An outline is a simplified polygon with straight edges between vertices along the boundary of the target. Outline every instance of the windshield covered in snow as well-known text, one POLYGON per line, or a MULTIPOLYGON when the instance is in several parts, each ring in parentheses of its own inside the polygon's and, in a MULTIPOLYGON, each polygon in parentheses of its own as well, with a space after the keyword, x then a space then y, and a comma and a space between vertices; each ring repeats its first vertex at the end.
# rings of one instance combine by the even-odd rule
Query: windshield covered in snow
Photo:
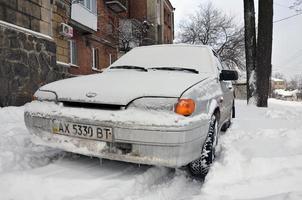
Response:
POLYGON ((140 67, 146 69, 163 69, 167 70, 169 69, 173 70, 178 69, 184 69, 188 71, 200 73, 214 73, 213 65, 211 59, 211 52, 208 48, 201 46, 179 45, 159 45, 157 46, 140 47, 132 50, 123 56, 121 58, 111 65, 110 69, 116 69, 121 67, 119 66, 133 66, 140 67))

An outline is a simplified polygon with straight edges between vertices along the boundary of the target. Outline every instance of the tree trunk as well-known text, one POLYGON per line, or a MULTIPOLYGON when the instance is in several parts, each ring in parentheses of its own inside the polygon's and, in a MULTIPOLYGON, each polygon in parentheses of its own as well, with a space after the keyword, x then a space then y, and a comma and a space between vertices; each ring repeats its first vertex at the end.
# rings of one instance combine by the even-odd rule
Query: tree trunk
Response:
POLYGON ((271 73, 272 67, 271 63, 272 51, 272 44, 273 22, 273 0, 259 0, 259 4, 258 27, 257 47, 256 74, 256 98, 258 107, 267 107, 267 102, 269 94, 270 82, 271 73))
POLYGON ((255 81, 256 81, 255 77, 256 59, 256 40, 255 21, 254 0, 244 0, 244 11, 245 33, 245 48, 246 62, 247 84, 247 102, 249 105, 251 97, 255 96, 256 85, 255 81))

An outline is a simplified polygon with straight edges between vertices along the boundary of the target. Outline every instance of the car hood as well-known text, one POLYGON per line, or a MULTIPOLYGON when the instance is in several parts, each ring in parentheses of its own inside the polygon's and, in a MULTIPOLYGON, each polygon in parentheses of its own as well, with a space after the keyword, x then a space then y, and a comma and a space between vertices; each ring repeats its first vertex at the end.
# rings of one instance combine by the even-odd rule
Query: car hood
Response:
POLYGON ((196 74, 184 72, 170 71, 150 71, 146 72, 133 70, 109 70, 99 74, 90 75, 67 79, 54 82, 41 87, 40 90, 52 91, 56 93, 59 101, 87 102, 105 104, 126 105, 133 100, 142 97, 180 97, 184 91, 193 85, 207 78, 208 74, 196 74))

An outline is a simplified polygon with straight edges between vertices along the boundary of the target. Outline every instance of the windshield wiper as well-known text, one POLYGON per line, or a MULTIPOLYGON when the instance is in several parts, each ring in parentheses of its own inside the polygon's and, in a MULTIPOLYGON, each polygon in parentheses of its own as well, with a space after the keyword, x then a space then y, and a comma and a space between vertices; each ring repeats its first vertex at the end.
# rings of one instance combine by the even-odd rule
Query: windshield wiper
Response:
POLYGON ((199 74, 199 73, 200 72, 195 69, 189 68, 173 67, 156 67, 152 68, 149 69, 152 69, 157 70, 161 70, 176 71, 186 71, 194 73, 199 74))
POLYGON ((113 66, 109 68, 112 69, 132 69, 139 70, 147 72, 148 70, 146 68, 137 66, 124 65, 122 66, 113 66))

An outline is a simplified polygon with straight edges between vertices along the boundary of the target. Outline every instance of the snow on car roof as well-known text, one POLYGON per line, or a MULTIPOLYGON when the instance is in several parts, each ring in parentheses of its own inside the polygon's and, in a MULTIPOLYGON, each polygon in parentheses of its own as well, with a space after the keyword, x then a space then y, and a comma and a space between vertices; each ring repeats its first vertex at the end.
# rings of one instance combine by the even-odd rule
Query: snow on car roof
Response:
POLYGON ((169 44, 171 45, 158 45, 139 47, 135 48, 123 56, 110 66, 121 66, 125 65, 138 66, 146 68, 161 67, 177 67, 195 69, 202 73, 203 72, 208 73, 212 73, 214 69, 212 66, 211 49, 209 46, 197 45, 188 45, 180 44, 176 45, 169 44))

